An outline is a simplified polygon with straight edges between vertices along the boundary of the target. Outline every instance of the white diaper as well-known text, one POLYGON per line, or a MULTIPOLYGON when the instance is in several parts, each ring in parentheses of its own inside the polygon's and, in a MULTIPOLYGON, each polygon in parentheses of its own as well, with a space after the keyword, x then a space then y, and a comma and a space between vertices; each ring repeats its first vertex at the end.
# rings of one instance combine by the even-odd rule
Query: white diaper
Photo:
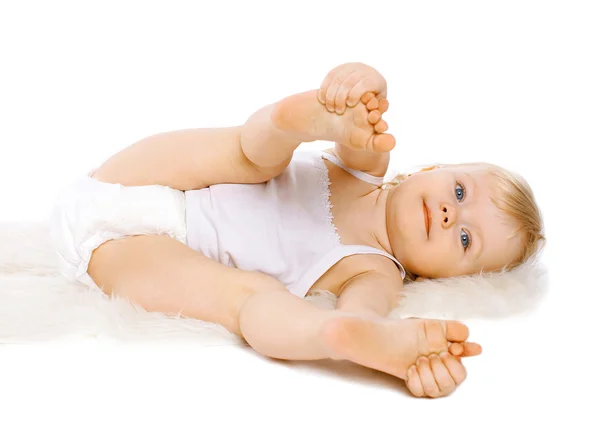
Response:
POLYGON ((50 217, 50 234, 54 247, 58 253, 61 273, 70 281, 79 281, 94 289, 99 289, 87 272, 89 262, 92 252, 103 243, 109 240, 122 238, 133 235, 150 234, 165 234, 187 245, 185 193, 181 191, 160 185, 127 187, 119 184, 104 183, 90 177, 91 173, 78 179, 59 194, 50 217))

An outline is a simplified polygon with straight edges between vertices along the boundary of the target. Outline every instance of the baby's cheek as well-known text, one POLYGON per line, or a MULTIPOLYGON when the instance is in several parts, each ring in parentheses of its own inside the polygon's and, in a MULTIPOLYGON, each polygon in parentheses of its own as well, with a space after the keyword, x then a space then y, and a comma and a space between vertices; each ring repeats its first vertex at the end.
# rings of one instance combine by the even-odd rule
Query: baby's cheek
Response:
POLYGON ((446 277, 450 274, 456 271, 456 262, 453 261, 447 249, 439 246, 430 244, 419 249, 415 257, 415 263, 419 268, 421 272, 420 275, 427 278, 437 278, 446 277))

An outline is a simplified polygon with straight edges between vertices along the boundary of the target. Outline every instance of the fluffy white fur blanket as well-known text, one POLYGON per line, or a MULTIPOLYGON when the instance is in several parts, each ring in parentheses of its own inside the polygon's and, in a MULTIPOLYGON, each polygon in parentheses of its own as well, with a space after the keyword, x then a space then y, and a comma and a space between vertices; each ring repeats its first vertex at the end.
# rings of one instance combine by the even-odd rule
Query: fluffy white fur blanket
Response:
MULTIPOLYGON (((51 340, 69 337, 105 337, 123 340, 188 340, 208 345, 242 344, 241 339, 218 325, 188 318, 149 312, 121 298, 110 298, 79 283, 69 282, 58 273, 54 252, 50 246, 47 222, 2 222, 0 226, 0 343, 19 343, 51 340)), ((547 272, 539 260, 533 260, 510 272, 410 283, 405 286, 405 293, 390 317, 407 317, 411 316, 446 319, 496 318, 532 310, 546 291, 547 283, 547 272)), ((335 296, 327 292, 321 292, 305 299, 321 307, 335 308, 335 296)))

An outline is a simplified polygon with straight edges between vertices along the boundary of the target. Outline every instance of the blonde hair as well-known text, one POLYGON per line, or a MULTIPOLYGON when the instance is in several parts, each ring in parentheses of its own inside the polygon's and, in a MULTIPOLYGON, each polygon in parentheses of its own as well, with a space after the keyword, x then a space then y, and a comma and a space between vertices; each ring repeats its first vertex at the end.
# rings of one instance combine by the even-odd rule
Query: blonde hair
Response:
MULTIPOLYGON (((496 180, 496 195, 490 199, 502 213, 517 224, 518 229, 512 234, 511 238, 522 234, 522 249, 520 255, 513 261, 504 266, 502 271, 508 271, 522 264, 538 253, 545 246, 546 240, 541 212, 537 204, 531 187, 522 176, 493 164, 477 162, 476 163, 454 164, 444 165, 436 164, 417 171, 427 171, 438 167, 477 166, 483 167, 496 180)), ((398 174, 390 181, 383 184, 382 189, 393 189, 412 174, 398 174)), ((407 278, 413 282, 416 278, 414 274, 407 272, 407 278)))

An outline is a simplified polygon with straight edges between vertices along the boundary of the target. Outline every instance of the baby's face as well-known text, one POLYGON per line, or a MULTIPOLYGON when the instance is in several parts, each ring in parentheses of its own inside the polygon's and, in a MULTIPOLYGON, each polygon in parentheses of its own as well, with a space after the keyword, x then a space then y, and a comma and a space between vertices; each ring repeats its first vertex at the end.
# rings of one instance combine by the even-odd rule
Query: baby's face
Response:
POLYGON ((390 192, 386 209, 387 229, 393 253, 408 271, 426 278, 440 278, 472 274, 481 271, 496 271, 517 258, 521 249, 521 236, 509 237, 515 232, 516 226, 508 221, 491 201, 494 191, 494 180, 479 166, 456 166, 438 168, 413 174, 390 192))

